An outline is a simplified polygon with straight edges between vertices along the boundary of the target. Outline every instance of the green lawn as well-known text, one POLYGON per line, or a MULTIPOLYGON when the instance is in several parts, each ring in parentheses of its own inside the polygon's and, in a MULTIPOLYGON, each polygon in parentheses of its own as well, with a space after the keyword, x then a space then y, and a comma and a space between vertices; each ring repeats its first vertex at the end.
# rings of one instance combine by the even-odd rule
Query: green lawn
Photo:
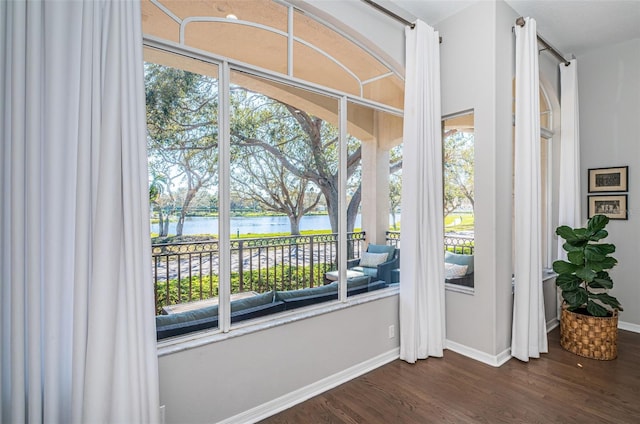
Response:
POLYGON ((445 217, 445 232, 474 231, 474 217, 473 213, 457 213, 452 213, 445 217))

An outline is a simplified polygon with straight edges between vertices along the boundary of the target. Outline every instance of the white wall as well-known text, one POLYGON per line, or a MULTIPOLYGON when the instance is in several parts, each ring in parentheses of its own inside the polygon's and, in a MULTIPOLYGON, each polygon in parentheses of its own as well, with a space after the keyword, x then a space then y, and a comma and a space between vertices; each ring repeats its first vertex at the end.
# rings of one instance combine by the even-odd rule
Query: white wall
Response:
POLYGON ((188 350, 159 357, 160 393, 160 403, 166 407, 166 423, 214 423, 241 413, 318 382, 371 359, 398 349, 398 296, 393 296, 311 318, 303 319, 273 328, 237 337, 188 350), (396 330, 394 338, 388 338, 389 325, 394 325, 396 330))
POLYGON ((639 125, 640 119, 640 38, 609 46, 578 56, 580 123, 583 208, 585 219, 587 215, 587 169, 594 168, 629 165, 628 217, 628 221, 611 221, 607 228, 610 235, 606 240, 617 245, 616 257, 620 263, 611 273, 614 283, 614 288, 611 293, 619 299, 625 309, 618 320, 627 323, 626 327, 640 332, 640 281, 635 267, 640 249, 640 217, 638 206, 640 202, 640 139, 639 125))
POLYGON ((447 320, 447 339, 495 358, 507 349, 510 343, 511 299, 511 184, 512 176, 511 81, 513 77, 513 38, 511 26, 518 15, 503 2, 494 2, 479 2, 438 24, 437 28, 443 38, 441 49, 442 108, 445 115, 473 108, 475 115, 475 293, 472 295, 448 291, 446 296, 447 320))

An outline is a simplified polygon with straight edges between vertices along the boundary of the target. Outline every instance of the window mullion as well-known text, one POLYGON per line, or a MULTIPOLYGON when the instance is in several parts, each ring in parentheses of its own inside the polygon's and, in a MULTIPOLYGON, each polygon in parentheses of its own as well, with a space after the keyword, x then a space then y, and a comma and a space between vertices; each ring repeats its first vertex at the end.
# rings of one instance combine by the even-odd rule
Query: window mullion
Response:
POLYGON ((347 301, 347 281, 346 277, 347 263, 347 204, 346 199, 347 177, 347 97, 343 95, 340 99, 339 110, 339 156, 338 161, 339 165, 338 172, 339 176, 338 195, 339 202, 338 225, 338 261, 339 279, 340 283, 339 288, 339 300, 343 302, 347 301))
POLYGON ((293 72, 294 66, 293 61, 294 39, 294 26, 293 22, 294 16, 294 10, 291 5, 288 9, 288 29, 287 52, 287 73, 289 77, 293 77, 293 72))
POLYGON ((219 149, 218 168, 219 188, 218 192, 219 200, 219 275, 218 279, 219 297, 219 327, 222 332, 228 332, 230 328, 230 297, 231 289, 230 285, 231 271, 230 226, 230 86, 230 72, 229 63, 225 61, 220 67, 219 84, 219 134, 218 143, 219 149))

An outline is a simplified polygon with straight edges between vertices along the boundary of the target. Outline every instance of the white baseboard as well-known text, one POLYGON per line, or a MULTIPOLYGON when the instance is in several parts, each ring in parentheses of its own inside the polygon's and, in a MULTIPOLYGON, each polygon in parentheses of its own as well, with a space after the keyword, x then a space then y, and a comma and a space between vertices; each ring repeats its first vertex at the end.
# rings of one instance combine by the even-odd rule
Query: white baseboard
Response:
POLYGON ((558 318, 554 318, 552 319, 546 323, 546 327, 547 333, 548 333, 560 325, 560 322, 558 318))
POLYGON ((253 408, 219 422, 219 424, 227 424, 254 423, 282 411, 353 379, 399 358, 399 347, 389 351, 318 381, 253 408))
POLYGON ((619 321, 618 324, 618 328, 624 330, 633 332, 638 333, 640 333, 640 325, 626 322, 619 321))
POLYGON ((446 348, 462 355, 495 367, 499 367, 511 359, 510 347, 497 355, 490 355, 486 353, 446 339, 446 348))

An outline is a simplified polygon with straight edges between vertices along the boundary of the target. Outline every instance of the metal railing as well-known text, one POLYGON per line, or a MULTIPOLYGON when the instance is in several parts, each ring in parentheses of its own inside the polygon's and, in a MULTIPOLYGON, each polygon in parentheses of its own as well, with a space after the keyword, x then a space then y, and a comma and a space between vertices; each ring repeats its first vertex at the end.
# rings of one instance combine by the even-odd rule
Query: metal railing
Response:
POLYGON ((400 232, 398 231, 387 231, 386 234, 386 243, 387 245, 391 245, 397 248, 400 248, 400 232))
MULTIPOLYGON (((444 239, 444 245, 445 249, 453 253, 466 254, 472 255, 474 252, 474 236, 455 235, 445 234, 444 239)), ((386 231, 386 244, 396 246, 394 247, 400 248, 400 231, 386 231)))
MULTIPOLYGON (((337 257, 338 235, 334 234, 326 234, 240 239, 231 239, 231 293, 248 291, 265 292, 271 290, 292 290, 316 286, 324 283, 324 273, 337 269, 337 257)), ((210 241, 161 244, 152 245, 152 268, 157 314, 165 306, 209 298, 218 296, 219 266, 219 244, 217 240, 210 241)), ((347 234, 347 259, 360 258, 365 238, 365 231, 347 234)))
POLYGON ((445 234, 444 243, 445 249, 453 253, 472 255, 474 254, 475 244, 473 236, 455 235, 449 235, 445 234))

